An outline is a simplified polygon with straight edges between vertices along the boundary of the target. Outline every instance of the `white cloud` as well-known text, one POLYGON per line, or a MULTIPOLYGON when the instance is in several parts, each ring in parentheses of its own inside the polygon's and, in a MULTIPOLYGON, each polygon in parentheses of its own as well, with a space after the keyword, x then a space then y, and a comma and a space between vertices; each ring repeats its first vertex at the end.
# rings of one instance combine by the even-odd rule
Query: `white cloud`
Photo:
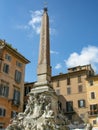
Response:
POLYGON ((31 13, 31 19, 28 23, 29 27, 30 25, 34 31, 38 34, 40 33, 40 26, 42 15, 43 10, 42 12, 42 10, 38 10, 36 11, 30 11, 31 13))
POLYGON ((59 54, 57 53, 59 52, 55 51, 50 50, 50 53, 53 54, 59 54))
POLYGON ((79 55, 77 52, 73 52, 72 55, 71 53, 69 57, 66 61, 65 59, 65 63, 69 69, 70 66, 71 67, 77 66, 80 65, 92 64, 92 65, 96 70, 96 62, 98 65, 98 47, 94 46, 87 46, 89 47, 84 47, 81 51, 79 55))
MULTIPOLYGON (((33 28, 32 29, 37 33, 35 34, 40 34, 41 22, 43 11, 44 10, 38 10, 36 11, 30 11, 31 13, 31 18, 29 22, 28 23, 29 26, 33 28)), ((54 28, 50 28, 50 33, 51 35, 55 35, 56 33, 56 29, 54 28)), ((50 23, 53 22, 53 18, 52 20, 51 18, 50 23)))
POLYGON ((59 69, 62 68, 61 64, 59 62, 55 67, 55 69, 59 69))
MULTIPOLYGON (((41 25, 42 15, 43 14, 43 10, 37 10, 35 11, 30 11, 31 17, 27 24, 25 25, 17 25, 17 27, 15 28, 23 30, 32 29, 36 34, 40 34, 41 25)), ((49 29, 51 35, 56 35, 57 33, 56 29, 52 27, 52 28, 49 29)), ((49 23, 53 23, 54 20, 52 19, 48 20, 51 22, 49 23)))

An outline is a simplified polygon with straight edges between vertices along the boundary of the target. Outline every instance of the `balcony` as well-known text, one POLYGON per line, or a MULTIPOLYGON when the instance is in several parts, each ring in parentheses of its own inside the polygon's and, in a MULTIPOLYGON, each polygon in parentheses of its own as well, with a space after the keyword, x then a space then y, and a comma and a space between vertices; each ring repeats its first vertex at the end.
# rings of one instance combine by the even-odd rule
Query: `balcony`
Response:
POLYGON ((98 110, 91 110, 93 111, 88 111, 88 116, 91 117, 97 117, 98 115, 98 110))

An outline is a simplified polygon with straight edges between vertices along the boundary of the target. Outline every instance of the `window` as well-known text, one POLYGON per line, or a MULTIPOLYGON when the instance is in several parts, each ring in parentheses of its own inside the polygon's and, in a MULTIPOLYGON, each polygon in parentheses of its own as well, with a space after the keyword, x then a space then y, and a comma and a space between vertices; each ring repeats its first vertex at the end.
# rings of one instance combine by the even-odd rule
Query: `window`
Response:
POLYGON ((76 71, 78 69, 75 67, 71 69, 73 70, 71 71, 76 71))
POLYGON ((17 116, 18 112, 14 111, 12 111, 11 114, 11 118, 15 118, 17 116))
POLYGON ((67 81, 67 85, 70 85, 70 78, 68 76, 67 81))
POLYGON ((78 100, 78 107, 80 108, 85 107, 85 100, 78 100))
POLYGON ((94 104, 90 105, 90 110, 89 114, 91 115, 95 115, 98 114, 98 104, 94 104))
POLYGON ((9 87, 5 84, 0 84, 0 96, 8 97, 9 91, 9 87))
POLYGON ((71 94, 71 88, 69 86, 67 89, 67 94, 71 94))
POLYGON ((90 86, 94 85, 93 84, 93 80, 90 80, 89 83, 90 86))
POLYGON ((16 61, 16 66, 21 67, 22 67, 22 63, 21 63, 18 61, 16 61))
POLYGON ((15 72, 15 81, 18 83, 22 82, 21 81, 21 72, 17 70, 15 72))
POLYGON ((59 79, 57 82, 57 87, 59 87, 59 79))
POLYGON ((81 83, 81 76, 78 76, 78 83, 81 83))
POLYGON ((19 105, 20 101, 20 91, 19 91, 15 89, 14 89, 13 102, 14 105, 19 105))
POLYGON ((95 92, 91 92, 91 99, 95 99, 95 92))
POLYGON ((83 86, 81 85, 78 86, 78 91, 81 92, 83 91, 83 86))
POLYGON ((88 74, 89 76, 93 76, 94 74, 94 72, 93 71, 89 71, 88 74))
POLYGON ((73 102, 72 101, 68 101, 67 103, 66 101, 66 111, 68 112, 72 112, 73 110, 73 102))
POLYGON ((11 56, 9 54, 5 54, 5 59, 8 59, 6 60, 11 61, 11 56))
POLYGON ((8 64, 4 64, 3 68, 3 72, 8 73, 9 73, 9 65, 8 64))
POLYGON ((93 111, 98 110, 98 105, 97 104, 93 104, 91 105, 90 106, 90 110, 93 111))
POLYGON ((0 116, 5 116, 6 112, 7 111, 3 108, 0 108, 0 116))
POLYGON ((96 125, 97 123, 97 121, 95 120, 93 120, 93 125, 96 125))
POLYGON ((25 96, 30 92, 31 88, 32 87, 27 86, 29 87, 25 87, 25 94, 24 92, 25 96))

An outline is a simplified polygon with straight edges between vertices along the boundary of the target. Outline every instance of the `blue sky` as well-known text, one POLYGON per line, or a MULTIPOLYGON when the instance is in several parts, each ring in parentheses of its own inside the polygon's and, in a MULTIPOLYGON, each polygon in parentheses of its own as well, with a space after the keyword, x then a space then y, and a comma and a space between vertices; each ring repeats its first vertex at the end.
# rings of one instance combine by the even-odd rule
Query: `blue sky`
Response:
MULTIPOLYGON (((52 75, 56 75, 62 72, 62 73, 66 73, 68 68, 80 65, 90 64, 91 63, 97 74, 98 72, 98 0, 47 0, 48 12, 49 17, 50 21, 50 42, 51 50, 50 48, 51 56, 52 75)), ((17 48, 19 52, 32 62, 26 66, 25 81, 28 82, 36 81, 36 74, 38 58, 39 42, 40 37, 39 33, 40 27, 40 23, 44 5, 45 0, 0 0, 0 39, 4 39, 15 48, 17 48)))

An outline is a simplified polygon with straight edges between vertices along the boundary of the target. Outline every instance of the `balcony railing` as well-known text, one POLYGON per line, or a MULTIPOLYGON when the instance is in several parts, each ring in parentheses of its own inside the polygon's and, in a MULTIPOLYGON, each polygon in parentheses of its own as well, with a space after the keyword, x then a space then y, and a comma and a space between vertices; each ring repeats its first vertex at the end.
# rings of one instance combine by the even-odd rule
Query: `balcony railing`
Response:
POLYGON ((94 117, 98 116, 98 110, 91 110, 93 111, 88 111, 88 116, 91 117, 96 116, 94 117))

